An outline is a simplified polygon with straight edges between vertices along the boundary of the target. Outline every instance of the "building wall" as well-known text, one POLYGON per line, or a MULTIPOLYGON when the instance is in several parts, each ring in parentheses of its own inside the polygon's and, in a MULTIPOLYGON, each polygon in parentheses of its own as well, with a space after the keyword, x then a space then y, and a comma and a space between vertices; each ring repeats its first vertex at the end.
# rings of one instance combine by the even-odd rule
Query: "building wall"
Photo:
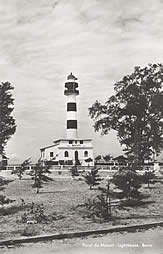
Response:
POLYGON ((50 146, 52 147, 48 147, 44 149, 45 150, 41 152, 41 159, 46 160, 50 160, 55 157, 57 158, 58 156, 57 157, 58 153, 58 146, 50 146), (54 154, 51 154, 52 153, 54 154))
POLYGON ((78 158, 82 166, 93 166, 94 164, 94 160, 93 149, 92 144, 90 140, 84 140, 80 139, 82 140, 71 140, 72 144, 71 143, 70 145, 68 140, 61 140, 58 144, 58 145, 45 148, 43 152, 42 150, 41 157, 44 160, 51 160, 52 158, 56 158, 53 160, 58 161, 73 161, 73 165, 75 162, 75 152, 79 153, 78 154, 78 158), (89 158, 93 159, 91 160, 93 161, 89 163, 84 161, 89 158), (80 144, 80 141, 83 141, 83 144, 80 144))
POLYGON ((90 163, 89 164, 90 166, 94 165, 93 154, 93 150, 92 148, 76 147, 68 147, 66 148, 60 148, 59 151, 60 151, 59 154, 59 159, 62 160, 73 160, 71 161, 75 162, 75 152, 79 153, 78 154, 78 158, 81 164, 81 165, 86 166, 88 165, 88 163, 84 161, 89 158, 92 158, 93 161, 90 163), (69 153, 68 154, 68 157, 65 157, 65 152, 69 153))

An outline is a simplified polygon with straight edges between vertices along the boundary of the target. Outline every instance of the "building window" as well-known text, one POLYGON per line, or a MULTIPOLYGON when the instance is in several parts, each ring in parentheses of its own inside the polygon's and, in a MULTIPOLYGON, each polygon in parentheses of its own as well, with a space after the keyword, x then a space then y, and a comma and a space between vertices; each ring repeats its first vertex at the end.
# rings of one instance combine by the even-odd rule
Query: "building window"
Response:
POLYGON ((80 144, 83 144, 83 140, 80 140, 80 144))
POLYGON ((65 151, 65 157, 69 157, 68 151, 65 151))
POLYGON ((84 151, 84 157, 88 157, 88 151, 84 151))
POLYGON ((75 144, 77 144, 77 140, 75 140, 75 144))
POLYGON ((50 152, 50 157, 53 157, 53 152, 50 152))
POLYGON ((73 141, 71 140, 69 140, 69 144, 73 144, 73 141))

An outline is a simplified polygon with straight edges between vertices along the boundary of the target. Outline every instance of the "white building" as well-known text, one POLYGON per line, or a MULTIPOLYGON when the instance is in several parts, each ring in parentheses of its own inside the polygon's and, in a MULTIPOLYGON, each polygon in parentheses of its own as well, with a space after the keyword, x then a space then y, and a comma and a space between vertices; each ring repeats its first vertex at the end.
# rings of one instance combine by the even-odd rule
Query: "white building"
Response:
POLYGON ((84 166, 93 166, 94 164, 93 148, 91 139, 78 138, 78 131, 77 110, 77 106, 76 97, 79 95, 77 78, 71 73, 67 78, 67 80, 65 83, 65 89, 64 94, 67 99, 66 103, 67 109, 66 132, 66 139, 59 139, 54 141, 52 145, 41 148, 41 161, 50 161, 50 164, 57 165, 73 165, 78 164, 84 166))

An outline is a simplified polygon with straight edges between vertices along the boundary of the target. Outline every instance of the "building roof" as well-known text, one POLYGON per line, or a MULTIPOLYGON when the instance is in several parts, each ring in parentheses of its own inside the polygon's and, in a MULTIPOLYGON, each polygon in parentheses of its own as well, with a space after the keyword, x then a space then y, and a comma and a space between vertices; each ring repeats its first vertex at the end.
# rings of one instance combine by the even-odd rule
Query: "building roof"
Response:
POLYGON ((85 139, 79 138, 81 139, 77 138, 79 139, 70 139, 64 138, 66 139, 59 139, 54 141, 53 140, 54 144, 47 146, 44 147, 40 149, 41 151, 47 148, 53 147, 57 145, 56 143, 59 143, 61 141, 71 141, 69 140, 76 141, 81 141, 79 140, 88 141, 92 141, 92 139, 85 139))
POLYGON ((92 139, 78 138, 71 139, 69 138, 62 138, 64 139, 60 139, 53 141, 54 143, 62 141, 81 141, 79 140, 88 141, 92 141, 92 139))
POLYGON ((51 145, 44 147, 40 149, 41 151, 47 148, 53 147, 57 145, 56 144, 52 144, 54 145, 51 145))
POLYGON ((7 156, 3 154, 2 156, 2 160, 8 160, 10 158, 7 158, 7 156))
POLYGON ((122 160, 127 161, 128 159, 122 155, 120 156, 116 156, 118 157, 113 158, 113 160, 122 161, 122 160))

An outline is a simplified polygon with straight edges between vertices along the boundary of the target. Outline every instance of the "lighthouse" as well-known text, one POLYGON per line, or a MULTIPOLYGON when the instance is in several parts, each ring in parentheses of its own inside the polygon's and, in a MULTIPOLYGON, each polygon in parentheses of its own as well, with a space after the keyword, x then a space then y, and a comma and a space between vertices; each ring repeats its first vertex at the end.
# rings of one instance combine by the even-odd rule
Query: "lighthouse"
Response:
POLYGON ((64 94, 67 98, 66 108, 67 114, 66 129, 66 133, 67 139, 77 139, 78 137, 78 130, 77 111, 77 105, 76 98, 78 94, 79 96, 78 86, 78 82, 76 77, 71 72, 70 76, 69 74, 65 83, 65 87, 64 94))
POLYGON ((52 144, 44 147, 40 149, 41 151, 41 160, 47 163, 51 163, 48 165, 59 166, 70 167, 73 165, 88 166, 93 166, 94 164, 93 148, 92 143, 92 139, 85 137, 79 137, 78 133, 77 104, 77 96, 79 95, 78 84, 78 80, 71 72, 67 77, 66 81, 64 84, 64 94, 66 97, 66 138, 64 137, 54 140, 52 144))

